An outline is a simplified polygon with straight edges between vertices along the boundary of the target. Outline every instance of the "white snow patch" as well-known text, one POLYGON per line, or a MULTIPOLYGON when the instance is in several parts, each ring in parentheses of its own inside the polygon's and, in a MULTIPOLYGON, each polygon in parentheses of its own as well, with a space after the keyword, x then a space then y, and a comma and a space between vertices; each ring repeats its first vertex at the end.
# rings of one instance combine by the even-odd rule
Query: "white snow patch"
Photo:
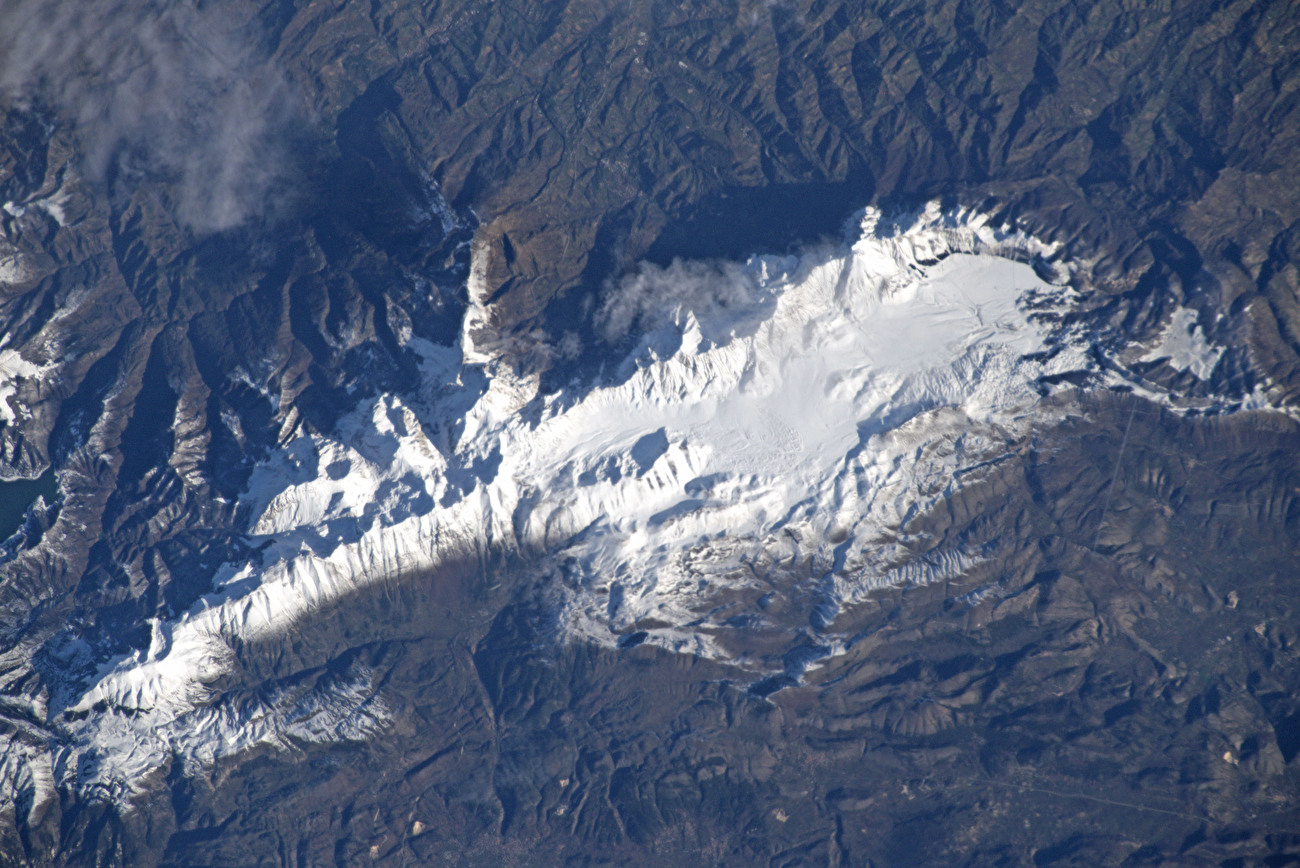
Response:
POLYGON ((24 264, 20 253, 8 245, 0 244, 0 285, 6 285, 17 286, 27 281, 30 277, 30 272, 24 264))
POLYGON ((1197 313, 1194 309, 1180 308, 1174 313, 1159 340, 1140 360, 1151 362, 1165 359, 1171 367, 1181 371, 1189 371, 1202 381, 1208 380, 1224 353, 1224 347, 1210 345, 1197 321, 1197 313))
POLYGON ((58 765, 80 766, 75 783, 82 788, 92 787, 128 803, 132 794, 149 791, 151 778, 173 757, 180 757, 187 764, 209 769, 221 759, 238 757, 261 746, 293 751, 305 744, 368 740, 383 731, 392 719, 391 709, 385 704, 370 673, 363 669, 320 683, 308 683, 282 689, 269 696, 246 697, 197 708, 183 716, 94 713, 82 722, 69 749, 92 760, 58 765))
MULTIPOLYGON (((15 349, 0 348, 0 419, 10 426, 19 421, 19 413, 26 413, 25 407, 14 400, 18 392, 19 384, 22 380, 40 378, 52 369, 52 365, 38 365, 27 360, 15 349)), ((4 342, 0 342, 1 348, 4 342)))

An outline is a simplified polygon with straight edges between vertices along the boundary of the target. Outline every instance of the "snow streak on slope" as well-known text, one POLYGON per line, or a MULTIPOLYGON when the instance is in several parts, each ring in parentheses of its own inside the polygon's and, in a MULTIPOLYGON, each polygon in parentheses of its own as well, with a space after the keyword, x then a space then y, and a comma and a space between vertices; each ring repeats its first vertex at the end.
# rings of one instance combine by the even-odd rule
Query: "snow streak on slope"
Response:
MULTIPOLYGON (((490 315, 475 268, 462 346, 450 350, 412 339, 427 382, 421 399, 379 396, 361 406, 329 434, 299 429, 278 457, 257 470, 247 494, 256 560, 229 566, 211 595, 177 621, 157 624, 151 650, 110 667, 80 701, 82 748, 113 758, 96 766, 127 782, 158 766, 166 750, 195 753, 189 742, 204 719, 221 716, 213 686, 236 670, 236 648, 309 628, 312 615, 360 588, 505 551, 535 565, 569 635, 611 644, 630 634, 672 648, 728 659, 724 636, 736 597, 777 571, 789 577, 787 588, 814 581, 825 599, 824 628, 841 606, 884 584, 931 579, 966 567, 960 555, 940 563, 908 564, 895 532, 907 516, 932 505, 1027 431, 1042 376, 1089 368, 1084 342, 1056 325, 1071 291, 1044 283, 1025 262, 1052 252, 1031 238, 993 228, 980 215, 929 210, 907 225, 880 225, 878 213, 866 211, 857 242, 796 257, 761 257, 738 270, 744 286, 723 304, 669 309, 608 382, 585 390, 546 396, 495 358, 490 315)), ((224 728, 225 750, 282 738, 288 723, 263 710, 260 729, 224 728)))

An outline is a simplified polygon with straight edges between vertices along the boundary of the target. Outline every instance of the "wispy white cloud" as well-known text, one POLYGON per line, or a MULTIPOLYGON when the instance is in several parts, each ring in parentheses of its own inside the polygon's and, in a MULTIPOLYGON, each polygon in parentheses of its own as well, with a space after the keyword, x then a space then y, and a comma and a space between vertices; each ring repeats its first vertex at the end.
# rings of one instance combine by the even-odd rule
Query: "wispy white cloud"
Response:
POLYGON ((264 211, 269 194, 286 167, 284 136, 292 117, 290 91, 278 70, 257 48, 247 19, 232 14, 227 4, 162 3, 155 0, 0 0, 0 86, 9 100, 35 100, 54 107, 77 131, 89 177, 122 181, 144 178, 170 183, 179 219, 198 232, 228 229, 264 211))
POLYGON ((634 330, 650 331, 672 321, 676 313, 684 309, 696 313, 701 320, 718 310, 752 305, 762 295, 755 271, 746 264, 729 261, 676 260, 666 267, 642 262, 635 271, 621 279, 611 290, 596 316, 596 324, 607 341, 616 341, 634 330))

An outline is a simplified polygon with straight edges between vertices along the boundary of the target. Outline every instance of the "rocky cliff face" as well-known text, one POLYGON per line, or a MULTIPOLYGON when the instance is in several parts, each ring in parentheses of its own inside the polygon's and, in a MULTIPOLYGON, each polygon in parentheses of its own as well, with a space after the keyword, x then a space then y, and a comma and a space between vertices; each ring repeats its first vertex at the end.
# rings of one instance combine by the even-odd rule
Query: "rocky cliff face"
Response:
MULTIPOLYGON (((257 852, 285 862, 534 861, 911 864, 1084 861, 1186 864, 1288 857, 1300 740, 1295 633, 1297 321, 1297 10, 1285 3, 1112 5, 937 3, 229 3, 198 5, 1 3, 0 228, 0 479, 32 478, 53 467, 59 488, 0 549, 1 858, 16 864, 233 864, 257 852), (547 497, 609 489, 605 513, 638 476, 683 490, 643 516, 646 527, 681 529, 729 497, 660 421, 626 444, 529 477, 495 445, 535 441, 600 389, 635 390, 625 358, 647 378, 721 342, 704 314, 738 309, 733 278, 749 254, 817 256, 864 205, 897 214, 932 200, 1042 248, 1002 251, 1079 293, 1048 329, 1086 335, 1079 365, 1033 356, 1034 410, 1003 446, 983 445, 976 475, 902 499, 873 546, 897 559, 895 579, 842 593, 852 532, 821 516, 847 503, 833 498, 748 565, 745 612, 731 590, 688 599, 700 620, 638 608, 637 579, 566 572, 584 526, 547 497), (496 518, 421 533, 294 610, 252 604, 250 576, 329 558, 337 546, 478 498, 496 518), (221 632, 221 647, 186 640, 231 602, 275 629, 221 632), (655 344, 664 311, 698 308, 690 352, 655 344), (531 478, 538 491, 498 496, 506 479, 531 478), (609 634, 561 629, 573 611, 609 634), (683 628, 726 646, 673 644, 683 628)), ((784 457, 777 432, 754 448, 784 457)))

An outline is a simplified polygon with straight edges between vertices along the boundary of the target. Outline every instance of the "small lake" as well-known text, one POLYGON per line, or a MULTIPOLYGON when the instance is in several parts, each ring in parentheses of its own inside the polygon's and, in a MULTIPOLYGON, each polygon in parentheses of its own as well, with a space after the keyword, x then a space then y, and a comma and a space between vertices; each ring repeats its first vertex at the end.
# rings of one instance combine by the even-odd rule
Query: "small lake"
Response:
POLYGON ((39 496, 44 497, 47 504, 52 503, 57 495, 57 480, 52 467, 38 478, 25 480, 0 481, 0 540, 5 540, 22 526, 29 509, 39 496))

